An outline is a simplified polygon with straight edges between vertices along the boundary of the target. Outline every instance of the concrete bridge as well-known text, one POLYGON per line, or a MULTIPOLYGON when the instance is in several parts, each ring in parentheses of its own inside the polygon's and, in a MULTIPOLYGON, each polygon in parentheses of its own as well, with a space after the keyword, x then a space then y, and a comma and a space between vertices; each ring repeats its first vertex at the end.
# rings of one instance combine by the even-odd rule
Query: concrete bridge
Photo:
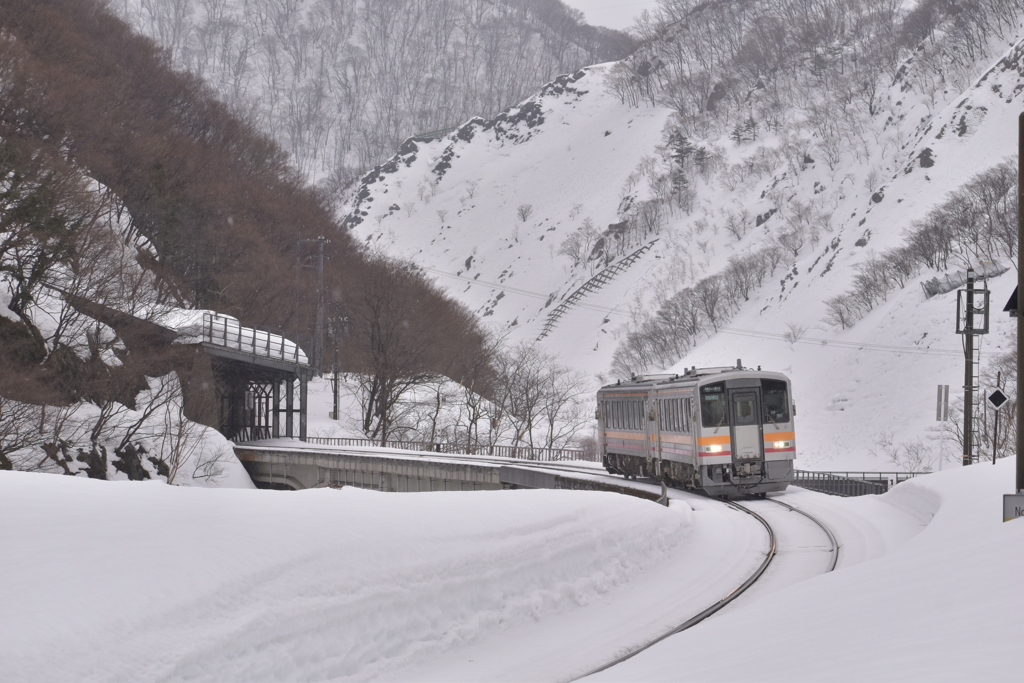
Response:
POLYGON ((274 443, 248 443, 235 445, 235 453, 258 488, 293 490, 322 487, 352 486, 390 492, 463 491, 512 489, 516 488, 549 489, 600 490, 627 494, 657 500, 658 493, 644 491, 616 483, 566 473, 546 471, 534 464, 511 465, 501 459, 476 458, 472 463, 449 459, 434 453, 379 449, 314 446, 300 442, 279 440, 274 443))

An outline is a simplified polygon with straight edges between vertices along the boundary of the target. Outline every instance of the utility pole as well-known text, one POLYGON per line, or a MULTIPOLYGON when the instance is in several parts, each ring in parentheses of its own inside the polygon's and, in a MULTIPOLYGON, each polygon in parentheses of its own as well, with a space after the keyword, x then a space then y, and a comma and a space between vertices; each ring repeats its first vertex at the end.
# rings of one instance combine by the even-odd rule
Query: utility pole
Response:
POLYGON ((315 305, 316 309, 315 327, 313 337, 311 366, 317 375, 321 374, 324 352, 323 348, 324 342, 324 245, 330 243, 322 235, 315 240, 298 240, 299 245, 310 244, 316 244, 315 260, 314 267, 316 271, 315 305))
POLYGON ((1024 255, 1021 251, 1021 246, 1024 242, 1024 112, 1018 116, 1018 227, 1017 241, 1018 261, 1018 283, 1004 310, 1017 319, 1016 406, 1016 463, 1015 494, 1004 494, 1003 520, 1007 521, 1024 517, 1024 397, 1021 393, 1021 378, 1024 366, 1024 311, 1019 310, 1020 293, 1024 286, 1024 255))
POLYGON ((316 317, 314 337, 314 368, 318 375, 322 371, 324 336, 324 251, 325 239, 322 235, 317 238, 316 285, 316 317))
MULTIPOLYGON (((1016 483, 1015 487, 1017 494, 1024 494, 1024 403, 1021 392, 1022 360, 1024 360, 1024 318, 1017 313, 1017 326, 1016 417, 1016 483)), ((1018 233, 1017 238, 1018 260, 1018 279, 1017 292, 1019 292, 1024 284, 1024 256, 1021 251, 1021 244, 1024 244, 1024 194, 1024 114, 1020 114, 1018 122, 1019 128, 1018 172, 1018 233)))

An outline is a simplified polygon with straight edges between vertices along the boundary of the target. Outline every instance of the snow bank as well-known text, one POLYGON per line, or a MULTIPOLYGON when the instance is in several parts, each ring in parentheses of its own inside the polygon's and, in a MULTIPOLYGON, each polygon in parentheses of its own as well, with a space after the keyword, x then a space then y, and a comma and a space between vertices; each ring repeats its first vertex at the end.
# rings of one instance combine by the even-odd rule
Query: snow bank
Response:
POLYGON ((1024 592, 1020 588, 1020 570, 1024 565, 1024 522, 1001 522, 1002 495, 1013 490, 1013 462, 1004 461, 934 474, 901 484, 884 496, 844 501, 848 509, 875 507, 873 514, 884 525, 879 503, 916 517, 923 526, 919 533, 881 557, 837 570, 771 595, 672 638, 631 661, 597 676, 593 680, 638 681, 714 681, 1013 680, 1019 678, 1019 619, 1024 610, 1024 592))
POLYGON ((290 492, 187 488, 0 471, 0 637, 4 681, 303 680, 366 678, 489 634, 575 609, 598 599, 660 561, 681 542, 693 517, 640 500, 598 492, 528 491, 419 494, 383 494, 355 489, 290 492))

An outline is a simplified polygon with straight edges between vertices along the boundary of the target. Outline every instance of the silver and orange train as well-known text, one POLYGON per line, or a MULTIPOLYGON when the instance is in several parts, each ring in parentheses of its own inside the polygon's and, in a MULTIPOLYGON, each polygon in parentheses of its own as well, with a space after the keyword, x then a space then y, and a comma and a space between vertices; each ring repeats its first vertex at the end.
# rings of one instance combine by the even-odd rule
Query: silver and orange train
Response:
POLYGON ((716 497, 760 495, 784 490, 793 479, 795 455, 795 411, 789 379, 781 373, 744 369, 738 360, 736 367, 689 369, 682 375, 646 375, 603 387, 597 392, 599 437, 603 465, 610 473, 661 479, 670 486, 694 488, 716 497))

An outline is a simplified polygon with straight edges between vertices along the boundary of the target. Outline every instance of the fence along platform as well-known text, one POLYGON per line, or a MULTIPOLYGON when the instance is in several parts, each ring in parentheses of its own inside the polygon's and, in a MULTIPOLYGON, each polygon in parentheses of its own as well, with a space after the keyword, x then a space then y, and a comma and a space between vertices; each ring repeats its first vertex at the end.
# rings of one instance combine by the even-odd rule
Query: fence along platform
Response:
POLYGON ((917 472, 823 472, 796 470, 793 485, 823 493, 845 497, 881 494, 887 492, 890 487, 921 474, 917 472))
POLYGON ((537 462, 551 462, 569 460, 578 460, 600 462, 600 457, 597 453, 589 454, 583 449, 527 447, 496 445, 482 445, 470 446, 450 443, 410 441, 395 441, 389 440, 383 444, 369 439, 340 437, 309 437, 307 442, 320 445, 346 447, 382 447, 414 451, 477 456, 490 456, 526 460, 537 462))

